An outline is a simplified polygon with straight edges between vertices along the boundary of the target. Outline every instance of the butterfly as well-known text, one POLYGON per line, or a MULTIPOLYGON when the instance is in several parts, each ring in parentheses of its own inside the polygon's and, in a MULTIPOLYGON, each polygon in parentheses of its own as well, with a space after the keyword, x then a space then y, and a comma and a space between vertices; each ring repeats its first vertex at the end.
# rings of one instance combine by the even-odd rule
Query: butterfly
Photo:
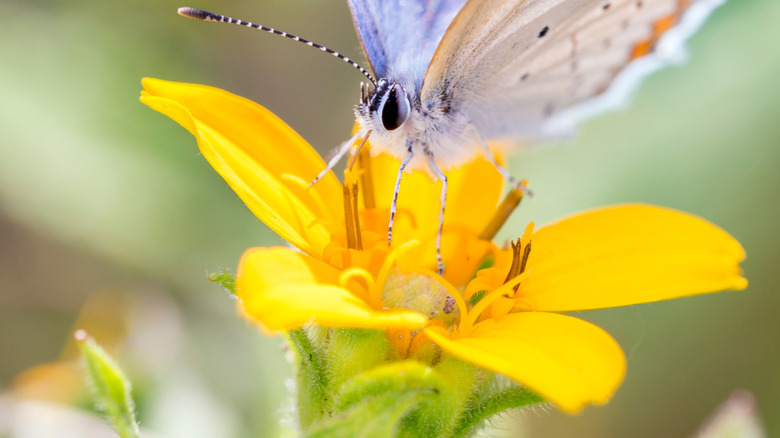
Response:
POLYGON ((402 175, 406 169, 426 169, 442 183, 439 226, 436 243, 439 272, 443 269, 440 249, 448 179, 443 171, 483 154, 509 182, 523 188, 497 161, 486 143, 495 140, 526 144, 570 133, 579 120, 623 103, 642 77, 669 62, 680 59, 682 44, 723 0, 348 0, 356 30, 373 75, 345 56, 317 44, 271 28, 191 8, 179 9, 181 15, 204 20, 228 22, 275 33, 304 43, 334 55, 361 71, 374 86, 369 92, 361 85, 361 98, 355 110, 358 132, 340 147, 316 181, 325 174, 360 140, 371 138, 372 147, 397 157, 400 161, 389 219, 388 239, 390 243, 402 175))

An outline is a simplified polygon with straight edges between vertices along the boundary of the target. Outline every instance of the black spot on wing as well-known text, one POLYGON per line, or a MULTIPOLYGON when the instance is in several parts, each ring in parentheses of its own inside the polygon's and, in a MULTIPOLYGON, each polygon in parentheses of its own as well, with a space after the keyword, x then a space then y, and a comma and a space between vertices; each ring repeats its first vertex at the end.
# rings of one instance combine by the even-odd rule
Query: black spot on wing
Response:
POLYGON ((611 2, 607 2, 603 4, 602 7, 603 10, 606 11, 611 8, 611 2))
POLYGON ((538 37, 540 38, 544 37, 549 31, 549 26, 546 26, 539 32, 538 37))

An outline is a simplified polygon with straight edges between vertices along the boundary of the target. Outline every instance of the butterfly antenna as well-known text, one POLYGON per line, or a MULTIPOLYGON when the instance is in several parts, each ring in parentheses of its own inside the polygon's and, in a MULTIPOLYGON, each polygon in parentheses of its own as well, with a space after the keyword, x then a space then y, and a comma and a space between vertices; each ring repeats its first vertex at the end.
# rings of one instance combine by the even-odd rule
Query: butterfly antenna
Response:
POLYGON ((235 24, 268 32, 300 42, 332 55, 354 67, 370 80, 372 84, 376 87, 377 83, 371 74, 358 64, 347 57, 326 47, 313 42, 285 32, 261 25, 235 19, 222 15, 194 8, 186 7, 178 8, 178 14, 187 17, 204 21, 214 21, 235 24))

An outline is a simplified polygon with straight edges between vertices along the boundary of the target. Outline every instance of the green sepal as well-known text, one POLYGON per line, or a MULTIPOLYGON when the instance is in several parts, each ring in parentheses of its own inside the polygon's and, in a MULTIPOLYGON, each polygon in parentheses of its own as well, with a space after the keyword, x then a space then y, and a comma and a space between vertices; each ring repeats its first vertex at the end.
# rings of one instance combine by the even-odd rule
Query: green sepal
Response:
POLYGON ((75 334, 76 340, 86 364, 87 378, 98 408, 103 412, 121 438, 135 438, 140 436, 140 431, 134 413, 134 405, 131 395, 131 384, 122 371, 109 355, 83 330, 78 330, 75 334))
POLYGON ((286 333, 288 341, 296 355, 296 377, 298 421, 302 430, 306 430, 329 410, 332 403, 328 390, 329 384, 326 373, 322 352, 313 344, 305 329, 296 329, 286 333))
POLYGON ((331 380, 330 385, 335 391, 345 382, 352 378, 385 362, 388 356, 388 343, 385 331, 381 330, 344 328, 329 329, 327 373, 331 380))
POLYGON ((211 282, 216 283, 222 286, 222 287, 233 295, 237 294, 236 293, 235 288, 236 277, 228 268, 218 272, 214 272, 208 273, 207 279, 211 282))
POLYGON ((463 361, 454 357, 448 357, 442 359, 434 368, 442 377, 448 381, 454 392, 457 404, 456 407, 459 412, 465 409, 468 403, 473 402, 474 398, 474 393, 478 386, 486 380, 486 372, 481 368, 469 362, 463 361))
POLYGON ((488 419, 493 416, 507 410, 544 402, 544 399, 527 389, 522 387, 513 386, 493 394, 485 399, 478 402, 471 408, 462 413, 452 435, 454 437, 464 437, 472 435, 476 428, 483 426, 488 419))
POLYGON ((310 432, 304 435, 307 438, 353 438, 362 436, 376 438, 392 438, 396 436, 397 424, 410 409, 420 402, 421 395, 413 392, 395 394, 387 394, 367 400, 321 423, 320 427, 316 427, 310 432))
POLYGON ((377 435, 361 433, 357 436, 432 437, 447 436, 454 425, 456 414, 457 398, 452 387, 448 383, 437 371, 416 361, 404 361, 379 366, 356 377, 345 384, 338 395, 337 411, 341 413, 318 430, 351 430, 350 425, 355 424, 375 430, 377 435), (380 415, 375 414, 378 406, 386 412, 380 415))

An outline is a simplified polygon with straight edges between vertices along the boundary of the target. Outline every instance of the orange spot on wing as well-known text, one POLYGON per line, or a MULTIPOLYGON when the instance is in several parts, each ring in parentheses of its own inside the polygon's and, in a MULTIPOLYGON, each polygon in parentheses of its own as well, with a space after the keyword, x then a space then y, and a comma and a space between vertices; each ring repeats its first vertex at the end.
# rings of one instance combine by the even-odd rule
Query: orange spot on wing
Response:
POLYGON ((674 13, 663 17, 653 23, 652 32, 648 38, 639 41, 634 47, 631 54, 630 59, 633 60, 651 53, 655 45, 662 35, 675 25, 680 13, 691 2, 687 0, 683 0, 678 3, 678 10, 674 13))
POLYGON ((677 20, 677 16, 672 14, 667 16, 663 17, 654 23, 653 28, 653 36, 656 40, 664 33, 673 27, 677 20))
POLYGON ((654 41, 650 39, 646 39, 637 43, 631 53, 630 60, 633 60, 639 58, 648 54, 651 52, 654 42, 654 41))

